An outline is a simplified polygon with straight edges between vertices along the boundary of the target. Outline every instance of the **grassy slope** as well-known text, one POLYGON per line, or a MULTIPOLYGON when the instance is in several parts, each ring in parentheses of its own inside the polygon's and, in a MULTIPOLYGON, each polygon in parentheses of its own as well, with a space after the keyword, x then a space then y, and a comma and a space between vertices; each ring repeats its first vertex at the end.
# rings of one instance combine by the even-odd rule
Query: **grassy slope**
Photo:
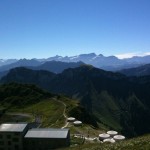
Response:
POLYGON ((127 140, 119 142, 114 143, 116 144, 104 143, 106 144, 101 143, 95 144, 91 144, 91 143, 78 146, 70 148, 63 149, 66 150, 74 150, 78 149, 83 150, 150 150, 150 134, 148 135, 142 136, 140 137, 127 140))
MULTIPOLYGON (((62 96, 54 95, 40 89, 33 85, 26 84, 10 83, 11 84, 1 85, 0 88, 0 108, 6 108, 6 112, 2 117, 1 115, 0 123, 7 122, 26 121, 30 122, 35 120, 35 116, 41 117, 40 118, 42 122, 41 127, 61 127, 65 125, 66 121, 66 119, 63 114, 65 107, 63 104, 63 102, 66 106, 65 114, 69 117, 69 116, 76 117, 74 115, 86 117, 86 113, 81 109, 79 103, 76 101, 66 97, 62 96)), ((91 129, 91 130, 95 130, 93 128, 88 125, 84 125, 81 129, 77 129, 70 125, 71 130, 73 134, 76 133, 81 133, 85 131, 87 132, 87 127, 91 129)))
MULTIPOLYGON (((63 127, 66 123, 66 117, 65 119, 63 112, 68 117, 75 117, 79 119, 80 121, 80 117, 82 118, 89 117, 85 111, 80 105, 77 101, 71 99, 64 96, 53 95, 46 92, 34 86, 30 85, 14 84, 15 83, 11 84, 5 85, 0 86, 0 91, 1 97, 0 104, 0 108, 6 108, 6 113, 0 117, 0 123, 9 122, 17 122, 15 121, 22 122, 34 122, 36 117, 40 117, 41 121, 41 123, 40 127, 46 127, 59 128, 63 127)), ((89 133, 90 137, 95 137, 102 133, 105 128, 101 129, 97 129, 92 126, 93 125, 87 124, 83 124, 83 125, 79 127, 75 127, 72 123, 69 123, 67 127, 70 128, 71 134, 71 143, 74 144, 81 144, 83 141, 83 139, 77 139, 73 138, 73 134, 81 134, 85 136, 89 133)))
MULTIPOLYGON (((77 105, 75 101, 69 99, 64 97, 59 100, 55 96, 53 97, 47 98, 40 101, 36 103, 34 103, 30 105, 26 105, 23 107, 9 105, 9 107, 6 112, 6 114, 1 117, 0 123, 5 122, 15 122, 16 120, 21 121, 30 121, 28 122, 34 121, 34 120, 36 116, 41 118, 42 123, 41 127, 62 127, 65 123, 65 119, 63 115, 64 107, 60 101, 65 102, 66 102, 68 106, 66 110, 66 114, 72 107, 74 107, 77 105), (30 117, 22 117, 16 114, 30 115, 28 116, 30 117), (15 115, 12 115, 13 114, 15 115)), ((2 103, 0 106, 3 107, 2 103)), ((69 114, 68 115, 69 117, 69 114)))
MULTIPOLYGON (((9 85, 5 85, 0 87, 1 96, 0 107, 3 108, 3 107, 7 108, 6 112, 7 113, 0 118, 0 123, 5 122, 13 122, 17 120, 20 121, 34 121, 35 116, 40 116, 42 121, 42 127, 60 127, 64 126, 66 120, 65 119, 63 115, 63 114, 65 107, 63 103, 66 105, 66 109, 65 113, 69 118, 71 110, 76 110, 79 106, 79 104, 75 101, 71 99, 67 98, 63 96, 58 96, 50 94, 39 89, 34 86, 28 85, 15 84, 11 84, 9 85), (22 117, 19 115, 16 114, 25 114, 30 115, 22 117), (17 115, 9 115, 12 114, 14 113, 17 115)), ((150 148, 150 135, 149 135, 137 138, 116 143, 117 144, 105 144, 97 143, 93 144, 89 143, 86 142, 84 145, 80 145, 75 147, 65 149, 67 150, 71 149, 72 150, 80 149, 91 150, 125 150, 149 150, 150 148)), ((96 137, 105 130, 107 130, 104 126, 103 129, 96 129, 92 127, 93 126, 87 124, 83 124, 83 126, 79 127, 74 127, 71 123, 67 126, 70 128, 71 132, 71 143, 74 144, 80 144, 84 141, 81 139, 74 139, 72 135, 77 133, 81 134, 87 137, 89 132, 90 137, 96 137)), ((77 109, 77 112, 81 111, 77 109)))

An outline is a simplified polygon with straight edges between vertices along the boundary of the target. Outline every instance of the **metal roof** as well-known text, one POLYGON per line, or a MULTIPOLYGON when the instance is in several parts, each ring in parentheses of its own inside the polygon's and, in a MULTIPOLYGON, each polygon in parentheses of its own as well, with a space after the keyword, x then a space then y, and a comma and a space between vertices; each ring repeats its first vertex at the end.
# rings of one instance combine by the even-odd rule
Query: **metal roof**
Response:
POLYGON ((0 132, 22 132, 25 128, 27 125, 27 123, 8 123, 4 124, 1 124, 0 127, 0 132))
POLYGON ((39 129, 30 129, 25 136, 25 138, 67 138, 68 133, 69 129, 55 129, 51 128, 45 129, 46 128, 41 128, 39 129))

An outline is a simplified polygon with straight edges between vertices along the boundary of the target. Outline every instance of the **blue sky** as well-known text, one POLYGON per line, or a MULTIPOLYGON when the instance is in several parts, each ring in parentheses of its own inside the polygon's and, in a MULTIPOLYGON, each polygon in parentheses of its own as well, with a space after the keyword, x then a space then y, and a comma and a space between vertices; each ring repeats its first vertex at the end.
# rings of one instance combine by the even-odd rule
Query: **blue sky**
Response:
POLYGON ((150 0, 0 0, 0 58, 45 58, 56 55, 69 56, 77 55, 83 53, 89 53, 94 52, 97 54, 102 54, 107 56, 112 55, 116 55, 120 57, 129 57, 133 55, 142 55, 150 54, 150 4, 150 0))

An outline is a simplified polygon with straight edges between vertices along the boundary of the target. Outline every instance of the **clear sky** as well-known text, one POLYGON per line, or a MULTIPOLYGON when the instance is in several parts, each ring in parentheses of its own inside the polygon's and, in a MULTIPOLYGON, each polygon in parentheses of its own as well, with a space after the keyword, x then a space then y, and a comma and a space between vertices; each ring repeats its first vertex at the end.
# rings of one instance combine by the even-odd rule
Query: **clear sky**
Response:
POLYGON ((0 58, 45 58, 56 55, 69 56, 77 55, 83 53, 89 53, 94 52, 97 54, 102 54, 107 56, 121 54, 120 57, 128 57, 134 55, 141 55, 150 54, 150 0, 0 0, 0 58))

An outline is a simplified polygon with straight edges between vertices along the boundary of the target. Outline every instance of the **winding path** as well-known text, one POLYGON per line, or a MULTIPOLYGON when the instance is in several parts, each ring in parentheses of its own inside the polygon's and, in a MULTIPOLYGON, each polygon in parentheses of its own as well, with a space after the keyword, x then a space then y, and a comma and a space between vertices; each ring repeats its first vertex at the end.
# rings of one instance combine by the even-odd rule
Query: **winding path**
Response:
MULTIPOLYGON (((67 122, 66 108, 66 104, 63 102, 57 99, 53 99, 56 101, 62 104, 64 107, 63 115, 65 119, 65 125, 61 127, 62 129, 67 127, 69 123, 70 122, 67 122)), ((58 118, 55 123, 50 126, 52 126, 56 123, 58 122, 59 118, 58 118)))

